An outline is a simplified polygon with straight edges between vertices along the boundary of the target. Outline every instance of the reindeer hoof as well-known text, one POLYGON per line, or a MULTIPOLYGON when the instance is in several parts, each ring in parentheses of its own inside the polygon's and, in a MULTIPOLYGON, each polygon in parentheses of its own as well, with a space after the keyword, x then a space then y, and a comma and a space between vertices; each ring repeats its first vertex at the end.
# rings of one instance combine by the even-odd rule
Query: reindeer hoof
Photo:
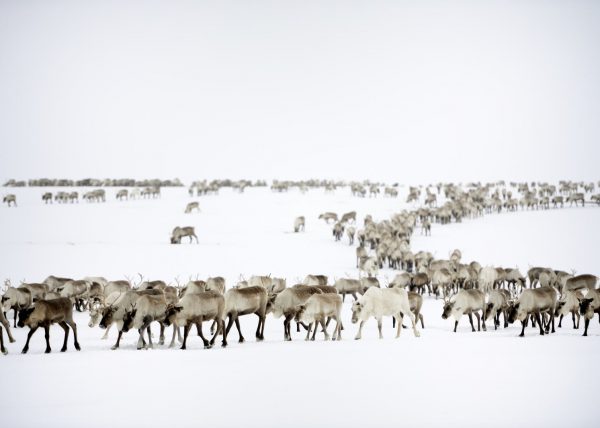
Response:
POLYGON ((238 343, 244 343, 245 339, 244 338, 240 338, 238 341, 238 343))
POLYGON ((1 352, 3 355, 7 355, 8 353, 6 349, 2 349, 1 352))
POLYGON ((415 332, 415 337, 420 337, 420 335, 421 337, 420 332, 416 331, 418 332, 415 332))
POLYGON ((66 348, 61 348, 60 352, 66 352, 67 348, 65 347, 66 348))
POLYGON ((51 353, 51 349, 49 348, 48 347, 45 351, 46 354, 51 353))
POLYGON ((14 343, 16 340, 13 338, 9 338, 9 343, 14 343))

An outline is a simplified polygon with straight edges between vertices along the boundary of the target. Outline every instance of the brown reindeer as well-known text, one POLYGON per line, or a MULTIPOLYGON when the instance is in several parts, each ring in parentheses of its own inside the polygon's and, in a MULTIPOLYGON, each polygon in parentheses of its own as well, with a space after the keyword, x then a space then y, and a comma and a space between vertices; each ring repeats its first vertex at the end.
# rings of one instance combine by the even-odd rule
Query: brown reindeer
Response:
POLYGON ((30 339, 37 329, 41 326, 45 329, 46 348, 45 353, 50 353, 51 351, 49 340, 49 335, 50 325, 57 323, 62 327, 65 332, 64 342, 60 352, 65 352, 67 349, 67 341, 69 333, 69 327, 73 328, 74 340, 74 345, 77 351, 81 350, 77 338, 77 328, 73 318, 73 307, 70 299, 66 298, 59 298, 52 300, 41 300, 36 303, 35 307, 22 310, 19 313, 19 319, 18 324, 20 328, 26 325, 31 329, 28 334, 26 343, 22 351, 24 354, 28 352, 30 339))

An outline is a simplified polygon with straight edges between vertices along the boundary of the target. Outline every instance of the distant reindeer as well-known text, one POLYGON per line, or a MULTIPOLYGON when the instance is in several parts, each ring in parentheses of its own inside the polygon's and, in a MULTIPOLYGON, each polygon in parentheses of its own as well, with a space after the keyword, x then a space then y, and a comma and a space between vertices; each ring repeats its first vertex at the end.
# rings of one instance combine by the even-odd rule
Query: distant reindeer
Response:
POLYGON ((351 219, 355 224, 356 220, 356 212, 354 211, 344 213, 340 220, 340 223, 345 223, 350 221, 351 219))
POLYGON ((11 206, 11 202, 15 208, 17 205, 16 200, 16 196, 13 194, 9 194, 3 197, 3 203, 7 203, 9 208, 11 206))
POLYGON ((171 244, 181 244, 181 238, 188 236, 190 239, 190 243, 193 241, 192 238, 196 239, 197 243, 199 243, 198 239, 195 233, 194 227, 180 227, 178 226, 173 229, 170 240, 171 244))
POLYGON ((51 192, 47 192, 42 195, 42 200, 45 204, 52 203, 53 201, 52 194, 51 192))
POLYGON ((421 224, 421 234, 429 235, 430 237, 431 233, 431 224, 429 220, 428 219, 424 219, 421 224))
POLYGON ((127 189, 122 189, 117 192, 116 197, 117 200, 124 200, 122 199, 128 200, 128 195, 129 193, 127 189))
POLYGON ((186 205, 185 211, 186 215, 187 213, 191 213, 194 209, 198 211, 196 212, 200 212, 199 202, 191 202, 186 205))
POLYGON ((581 202, 583 207, 585 204, 584 193, 575 193, 568 196, 566 202, 570 202, 570 206, 572 206, 573 202, 575 202, 575 205, 578 206, 578 202, 581 202))
POLYGON ((296 218, 294 222, 294 232, 296 233, 300 231, 304 231, 305 229, 305 218, 304 216, 300 216, 296 218))
POLYGON ((332 212, 327 212, 319 215, 318 219, 324 219, 328 224, 330 220, 337 222, 338 218, 337 214, 332 212))

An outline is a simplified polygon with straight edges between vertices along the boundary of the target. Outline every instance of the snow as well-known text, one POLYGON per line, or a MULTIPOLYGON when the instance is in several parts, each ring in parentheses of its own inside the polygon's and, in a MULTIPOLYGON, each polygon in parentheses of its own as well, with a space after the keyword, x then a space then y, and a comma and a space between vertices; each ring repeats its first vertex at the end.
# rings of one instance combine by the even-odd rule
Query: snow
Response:
MULTIPOLYGON (((283 322, 268 315, 263 343, 254 342, 255 315, 241 318, 246 343, 237 344, 237 333, 232 329, 228 348, 202 349, 201 340, 190 334, 187 352, 160 346, 148 351, 136 351, 137 332, 126 333, 118 351, 109 350, 117 334, 112 330, 107 341, 100 340, 103 330, 87 327, 87 314, 76 314, 82 352, 75 352, 70 335, 68 352, 61 355, 62 328, 51 327, 52 354, 44 355, 43 331, 35 332, 28 355, 20 355, 27 329, 12 329, 17 342, 8 345, 9 355, 0 357, 0 377, 4 386, 0 409, 3 425, 12 427, 145 426, 278 427, 283 426, 508 426, 556 426, 592 424, 594 420, 595 390, 599 377, 593 369, 600 349, 600 327, 594 318, 587 338, 581 337, 582 330, 573 330, 570 318, 551 337, 539 336, 533 328, 526 329, 526 338, 519 338, 520 325, 494 331, 471 333, 467 318, 462 319, 457 333, 452 333, 453 321, 441 319, 441 301, 426 296, 423 309, 425 328, 416 339, 409 328, 396 340, 389 319, 384 320, 384 340, 378 340, 375 320, 368 321, 360 341, 353 340, 358 327, 350 322, 351 297, 344 303, 342 342, 304 341, 304 333, 293 332, 294 342, 283 342, 283 322)), ((114 280, 142 273, 146 278, 185 282, 191 277, 225 276, 229 288, 242 276, 268 274, 286 278, 290 286, 307 274, 356 277, 354 247, 333 241, 330 227, 316 218, 320 212, 357 210, 359 222, 368 213, 379 221, 402 209, 414 207, 404 203, 407 189, 401 188, 400 198, 353 198, 348 190, 273 193, 268 189, 248 189, 243 194, 223 189, 219 195, 189 198, 186 189, 164 189, 161 199, 117 202, 113 197, 118 189, 108 189, 105 204, 42 205, 41 194, 50 189, 17 188, 18 208, 0 207, 0 252, 2 259, 1 279, 41 281, 48 275, 79 277, 98 274, 114 280), (168 245, 172 227, 194 225, 201 244, 168 245), (293 219, 300 214, 306 216, 306 233, 292 234, 293 219), (184 214, 185 204, 198 199, 202 213, 184 214)), ((444 226, 432 225, 432 237, 414 236, 412 250, 429 250, 441 259, 458 247, 466 260, 506 267, 518 266, 523 273, 533 264, 597 275, 595 245, 600 237, 597 206, 495 214, 444 226)), ((395 272, 382 269, 379 278, 384 284, 395 272)))

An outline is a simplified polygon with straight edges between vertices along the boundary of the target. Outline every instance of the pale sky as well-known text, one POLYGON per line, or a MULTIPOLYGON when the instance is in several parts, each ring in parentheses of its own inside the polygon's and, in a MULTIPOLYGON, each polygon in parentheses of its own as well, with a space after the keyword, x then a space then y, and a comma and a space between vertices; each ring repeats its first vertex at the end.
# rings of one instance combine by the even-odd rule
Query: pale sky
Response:
POLYGON ((407 183, 425 183, 443 180, 557 180, 563 178, 598 180, 600 155, 600 1, 222 1, 0 1, 0 178, 67 177, 180 178, 185 181, 204 178, 366 178, 407 183))

